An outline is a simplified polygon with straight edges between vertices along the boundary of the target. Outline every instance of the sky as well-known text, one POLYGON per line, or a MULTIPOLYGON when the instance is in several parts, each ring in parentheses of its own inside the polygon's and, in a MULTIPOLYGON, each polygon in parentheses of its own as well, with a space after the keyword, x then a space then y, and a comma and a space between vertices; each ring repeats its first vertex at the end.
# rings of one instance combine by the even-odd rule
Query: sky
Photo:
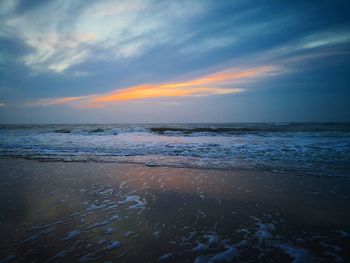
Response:
POLYGON ((94 1, 76 0, 69 1, 53 0, 0 0, 0 123, 145 123, 234 122, 335 122, 350 121, 350 1, 280 1, 263 0, 207 1, 99 0, 94 1))

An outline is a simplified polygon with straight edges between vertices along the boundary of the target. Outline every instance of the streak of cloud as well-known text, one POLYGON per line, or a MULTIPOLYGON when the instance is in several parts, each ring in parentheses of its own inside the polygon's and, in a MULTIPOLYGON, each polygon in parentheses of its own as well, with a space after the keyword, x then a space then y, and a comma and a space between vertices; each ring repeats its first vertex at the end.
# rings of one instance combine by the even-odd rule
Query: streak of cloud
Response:
POLYGON ((27 106, 44 106, 68 104, 72 103, 76 106, 89 108, 102 107, 109 103, 134 100, 167 97, 205 96, 231 94, 243 92, 246 89, 234 87, 232 86, 243 82, 252 81, 258 78, 269 76, 276 74, 281 70, 275 66, 262 66, 259 67, 241 70, 233 68, 186 81, 161 84, 146 84, 129 87, 116 90, 106 93, 83 96, 75 97, 70 97, 47 99, 43 99, 27 104, 27 106))

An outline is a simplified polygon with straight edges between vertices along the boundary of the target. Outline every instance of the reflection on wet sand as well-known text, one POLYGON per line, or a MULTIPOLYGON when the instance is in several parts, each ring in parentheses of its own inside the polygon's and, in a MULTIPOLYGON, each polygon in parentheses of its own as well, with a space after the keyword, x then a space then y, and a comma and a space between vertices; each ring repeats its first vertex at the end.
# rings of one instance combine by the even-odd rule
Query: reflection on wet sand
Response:
POLYGON ((346 249, 350 244, 350 216, 347 208, 350 203, 349 182, 345 180, 311 177, 298 177, 280 173, 219 171, 157 167, 146 167, 142 165, 127 164, 41 162, 25 160, 1 159, 0 164, 2 174, 0 178, 0 260, 7 262, 27 262, 35 260, 39 262, 64 262, 68 261, 89 262, 195 262, 270 261, 279 262, 283 261, 312 262, 322 259, 326 261, 349 261, 350 255, 346 249))

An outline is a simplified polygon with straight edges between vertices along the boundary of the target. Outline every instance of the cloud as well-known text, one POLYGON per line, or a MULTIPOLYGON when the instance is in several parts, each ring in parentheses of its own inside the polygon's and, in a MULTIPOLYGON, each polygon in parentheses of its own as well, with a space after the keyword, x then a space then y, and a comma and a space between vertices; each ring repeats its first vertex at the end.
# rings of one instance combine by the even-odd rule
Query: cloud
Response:
POLYGON ((0 15, 5 15, 14 11, 15 10, 18 3, 18 1, 16 0, 8 0, 6 1, 0 1, 0 15))
POLYGON ((232 68, 212 74, 206 75, 186 81, 174 82, 159 84, 145 84, 119 89, 106 93, 75 97, 71 97, 42 99, 37 101, 25 104, 28 106, 44 106, 68 104, 72 104, 78 107, 87 108, 103 107, 107 104, 124 101, 168 97, 206 96, 213 95, 219 95, 239 93, 244 91, 246 89, 234 87, 234 85, 251 81, 253 81, 259 78, 270 76, 277 74, 281 70, 277 67, 267 65, 253 68, 245 69, 232 68))
POLYGON ((309 49, 316 48, 333 46, 337 45, 341 45, 350 43, 350 35, 349 28, 348 30, 341 32, 343 31, 337 32, 324 32, 306 37, 299 47, 301 49, 309 49))
POLYGON ((5 107, 6 105, 6 103, 2 102, 0 102, 0 107, 5 107))
POLYGON ((349 29, 338 30, 328 30, 315 33, 309 35, 292 41, 288 43, 282 45, 264 53, 269 54, 275 54, 275 56, 292 55, 298 52, 309 52, 317 51, 324 52, 324 50, 329 51, 330 48, 333 48, 342 52, 339 46, 344 47, 346 50, 350 42, 350 34, 349 29))
MULTIPOLYGON (((22 39, 25 44, 34 49, 31 53, 23 57, 23 62, 35 72, 43 72, 48 71, 60 73, 73 66, 89 60, 113 60, 121 58, 133 58, 141 55, 150 48, 162 43, 168 43, 173 41, 178 37, 173 34, 174 22, 184 21, 200 12, 202 6, 194 1, 189 1, 179 4, 172 2, 155 4, 150 0, 144 0, 112 1, 108 0, 91 2, 87 5, 84 1, 68 2, 53 0, 45 3, 24 13, 7 15, 2 20, 3 27, 0 31, 0 35, 12 32, 17 36, 22 39), (100 54, 93 51, 99 50, 100 54)), ((4 6, 6 14, 15 9, 16 2, 10 2, 13 4, 4 6)))
MULTIPOLYGON (((32 49, 29 53, 23 54, 22 62, 33 71, 37 73, 53 72, 62 74, 69 69, 80 64, 101 61, 119 61, 136 59, 158 47, 165 46, 181 56, 194 56, 214 52, 219 52, 229 47, 230 53, 237 56, 250 52, 249 47, 263 49, 268 37, 289 29, 295 22, 300 20, 295 14, 287 13, 282 17, 272 15, 268 17, 264 17, 266 6, 257 4, 256 8, 242 9, 243 3, 223 3, 219 5, 204 1, 181 1, 155 2, 151 0, 129 0, 119 1, 105 0, 89 2, 84 1, 64 2, 57 0, 43 2, 24 12, 13 12, 23 3, 18 1, 6 1, 0 5, 0 9, 4 10, 0 32, 0 36, 15 37, 22 40, 24 45, 32 49), (259 43, 258 48, 254 43, 259 43)), ((343 33, 329 31, 316 36, 306 37, 299 44, 294 46, 294 50, 303 50, 349 42, 349 37, 343 33)), ((293 31, 287 38, 293 38, 293 31)))

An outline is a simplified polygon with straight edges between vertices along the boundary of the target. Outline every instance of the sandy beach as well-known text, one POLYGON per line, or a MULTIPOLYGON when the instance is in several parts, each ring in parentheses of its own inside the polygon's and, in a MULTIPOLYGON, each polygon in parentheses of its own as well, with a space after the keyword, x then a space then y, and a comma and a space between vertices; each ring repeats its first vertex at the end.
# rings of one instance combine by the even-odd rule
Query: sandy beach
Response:
POLYGON ((346 262, 350 260, 350 254, 347 249, 350 245, 350 195, 349 191, 350 181, 346 179, 309 176, 301 176, 273 171, 229 171, 160 167, 148 167, 144 165, 84 162, 43 162, 31 160, 9 158, 0 160, 0 262, 198 262, 296 262, 346 262))

